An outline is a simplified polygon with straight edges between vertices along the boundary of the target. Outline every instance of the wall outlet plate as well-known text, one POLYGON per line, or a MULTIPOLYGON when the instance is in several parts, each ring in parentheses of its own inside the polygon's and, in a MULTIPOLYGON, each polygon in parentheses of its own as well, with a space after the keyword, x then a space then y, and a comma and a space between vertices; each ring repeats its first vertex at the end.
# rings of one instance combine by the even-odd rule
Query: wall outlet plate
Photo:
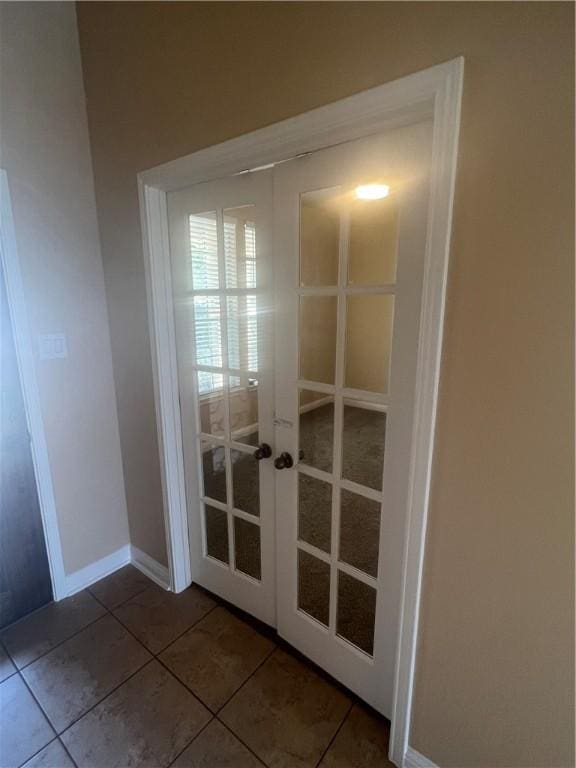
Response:
POLYGON ((68 356, 66 336, 62 333, 55 334, 42 334, 38 336, 39 356, 41 360, 58 359, 67 358, 68 356))

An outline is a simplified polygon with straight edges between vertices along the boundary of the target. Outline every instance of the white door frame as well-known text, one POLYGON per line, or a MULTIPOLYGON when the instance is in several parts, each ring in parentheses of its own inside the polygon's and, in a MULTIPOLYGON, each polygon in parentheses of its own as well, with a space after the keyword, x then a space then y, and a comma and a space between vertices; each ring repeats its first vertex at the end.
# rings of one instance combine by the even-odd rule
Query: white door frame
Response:
POLYGON ((17 359, 28 426, 30 432, 32 457, 49 564, 53 596, 56 601, 68 597, 69 591, 67 587, 49 459, 44 429, 31 335, 29 328, 25 297, 19 262, 7 173, 0 168, 0 256, 4 272, 9 311, 11 319, 17 359))
POLYGON ((230 140, 138 174, 138 182, 154 378, 156 411, 161 460, 164 507, 172 588, 178 592, 189 586, 191 569, 180 414, 167 216, 166 193, 197 183, 265 166, 309 152, 426 119, 433 119, 433 143, 421 318, 418 351, 414 417, 400 615, 390 750, 391 761, 402 767, 408 746, 423 561, 434 439, 447 275, 459 131, 464 59, 460 57, 251 133, 230 140))

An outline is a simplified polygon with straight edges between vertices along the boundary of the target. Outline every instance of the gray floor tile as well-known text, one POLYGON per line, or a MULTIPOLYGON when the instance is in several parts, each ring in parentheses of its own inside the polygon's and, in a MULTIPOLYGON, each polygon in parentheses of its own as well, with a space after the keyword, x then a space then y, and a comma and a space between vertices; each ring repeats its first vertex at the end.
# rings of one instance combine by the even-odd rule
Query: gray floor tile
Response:
POLYGON ((388 759, 389 725, 387 721, 357 704, 355 704, 343 725, 320 764, 320 768, 395 768, 388 759))
POLYGON ((17 768, 54 738, 54 732, 24 683, 19 675, 13 675, 0 685, 0 765, 4 768, 17 768))
POLYGON ((262 763, 223 725, 218 720, 214 719, 173 764, 172 768, 262 768, 262 763))
POLYGON ((316 765, 350 708, 350 701, 344 694, 304 664, 280 650, 276 650, 222 710, 219 716, 242 741, 246 744, 271 768, 311 768, 316 765))
POLYGON ((76 768, 66 751, 57 738, 27 762, 22 768, 76 768))
POLYGON ((114 618, 108 614, 27 667, 21 672, 57 732, 61 732, 96 703, 152 658, 148 651, 114 618))
POLYGON ((178 594, 164 590, 156 585, 153 585, 114 610, 114 614, 152 653, 158 653, 165 648, 180 635, 206 615, 216 604, 212 599, 193 586, 178 594))
POLYGON ((59 602, 51 603, 2 631, 0 636, 18 669, 33 661, 105 613, 105 609, 99 604, 89 592, 84 591, 59 602))
POLYGON ((158 662, 152 661, 94 708, 62 735, 62 739, 77 765, 93 768, 125 768, 132 765, 141 768, 162 768, 167 767, 209 721, 211 716, 206 708, 158 662))
POLYGON ((7 654, 0 645, 0 683, 6 679, 17 670, 7 654))
POLYGON ((102 603, 109 609, 116 608, 124 602, 150 586, 152 582, 143 574, 130 564, 111 574, 90 587, 89 591, 102 603))
POLYGON ((222 607, 218 607, 209 614, 162 653, 161 660, 209 707, 214 711, 218 710, 254 671, 274 647, 273 643, 222 607))

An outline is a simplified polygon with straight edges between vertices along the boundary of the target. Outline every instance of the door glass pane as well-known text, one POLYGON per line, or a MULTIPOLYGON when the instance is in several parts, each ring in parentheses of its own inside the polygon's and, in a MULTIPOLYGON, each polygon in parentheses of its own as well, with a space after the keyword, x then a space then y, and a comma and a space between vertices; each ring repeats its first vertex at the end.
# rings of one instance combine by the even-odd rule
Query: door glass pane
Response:
POLYGON ((302 193, 300 199, 300 286, 326 286, 337 285, 338 275, 340 227, 339 204, 340 192, 339 187, 302 193))
POLYGON ((382 490, 382 482, 385 436, 386 413, 369 408, 348 401, 344 403, 343 418, 342 477, 349 480, 377 490, 382 490))
POLYGON ((216 211, 204 213, 189 215, 190 265, 191 287, 195 290, 215 289, 219 288, 218 254, 217 241, 217 222, 216 211))
POLYGON ((359 569, 372 576, 377 577, 380 527, 380 503, 343 489, 341 493, 340 531, 340 546, 339 559, 344 562, 359 569))
POLYGON ((398 228, 398 212, 397 199, 393 196, 378 200, 355 200, 350 207, 349 243, 348 250, 348 284, 353 285, 365 285, 394 283, 396 275, 398 228))
POLYGON ((202 452, 202 461, 204 488, 204 496, 226 503, 226 473, 225 450, 224 446, 213 446, 203 443, 201 448, 202 452))
POLYGON ((225 416, 224 401, 223 378, 222 374, 216 374, 208 372, 198 372, 198 381, 200 424, 202 433, 216 436, 223 437, 225 432, 224 422, 225 416))
POLYGON ((298 608, 328 627, 329 621, 330 575, 330 566, 323 561, 301 550, 298 550, 298 608))
POLYGON ((306 542, 328 553, 331 551, 331 523, 332 485, 299 472, 298 517, 298 536, 299 540, 306 542))
POLYGON ((312 467, 328 472, 332 472, 334 421, 334 396, 302 389, 299 394, 299 458, 300 462, 312 467))
POLYGON ((249 205, 224 210, 224 246, 226 273, 226 288, 256 288, 256 243, 255 206, 249 205))
POLYGON ((336 344, 337 296, 301 296, 300 301, 300 378, 322 383, 334 384, 335 376, 336 344))
POLYGON ((236 569, 258 580, 261 580, 261 563, 260 530, 259 526, 243 519, 235 516, 234 523, 235 565, 236 569))
POLYGON ((337 634, 349 641, 362 650, 371 655, 373 654, 375 616, 376 608, 376 590, 370 586, 363 583, 339 570, 338 579, 337 634))
POLYGON ((229 403, 231 438, 235 441, 255 446, 259 444, 258 427, 258 381, 247 376, 239 377, 231 376, 230 381, 229 403))
POLYGON ((255 459, 251 453, 246 453, 231 449, 231 453, 233 488, 233 503, 234 507, 248 513, 259 516, 259 462, 255 459))
POLYGON ((206 505, 205 506, 206 554, 224 563, 229 564, 228 531, 228 526, 227 513, 219 509, 206 505))
POLYGON ((194 319, 196 358, 196 364, 214 367, 222 367, 221 327, 220 308, 220 298, 216 296, 194 296, 194 319))
POLYGON ((259 367, 258 360, 258 341, 259 337, 257 296, 249 294, 250 295, 232 296, 227 297, 227 320, 229 368, 253 371, 257 371, 259 367))
POLYGON ((394 299, 393 295, 355 295, 347 297, 345 372, 345 386, 380 393, 387 393, 389 385, 389 373, 392 337, 394 299))

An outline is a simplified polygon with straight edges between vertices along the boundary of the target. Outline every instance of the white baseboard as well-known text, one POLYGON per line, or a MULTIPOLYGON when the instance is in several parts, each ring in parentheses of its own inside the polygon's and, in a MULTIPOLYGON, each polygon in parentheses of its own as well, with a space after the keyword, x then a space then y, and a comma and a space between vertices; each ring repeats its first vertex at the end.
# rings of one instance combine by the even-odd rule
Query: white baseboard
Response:
POLYGON ((84 589, 92 584, 117 570, 130 562, 131 558, 130 545, 127 544, 114 552, 89 565, 70 574, 66 574, 66 596, 70 596, 84 589))
POLYGON ((163 565, 147 554, 133 545, 130 546, 131 554, 130 560, 133 566, 139 570, 145 575, 166 590, 170 590, 170 577, 168 567, 163 565))
POLYGON ((403 768, 438 768, 438 766, 426 757, 409 746, 404 759, 403 768))

